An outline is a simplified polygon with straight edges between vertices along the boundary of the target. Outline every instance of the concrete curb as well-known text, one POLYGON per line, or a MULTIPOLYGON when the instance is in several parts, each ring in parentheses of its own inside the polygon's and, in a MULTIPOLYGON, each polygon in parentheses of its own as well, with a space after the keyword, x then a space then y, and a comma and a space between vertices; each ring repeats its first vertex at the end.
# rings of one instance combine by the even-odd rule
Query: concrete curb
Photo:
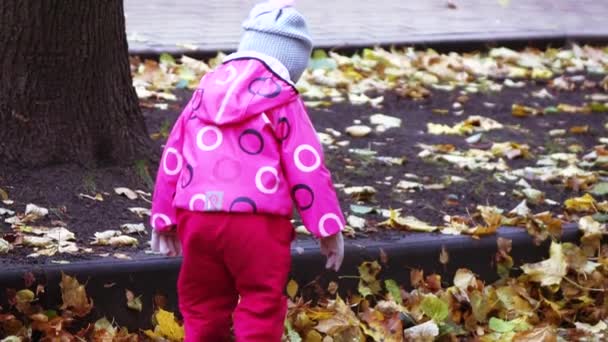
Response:
MULTIPOLYGON (((115 319, 118 324, 132 330, 150 328, 154 296, 159 293, 167 296, 170 310, 177 312, 176 283, 182 258, 151 257, 147 256, 136 260, 120 261, 104 259, 63 265, 32 265, 0 271, 0 288, 7 289, 11 288, 20 289, 24 287, 23 273, 33 272, 38 282, 46 285, 46 292, 40 298, 40 304, 47 309, 57 308, 61 302, 59 284, 62 272, 77 277, 81 283, 85 283, 88 294, 93 298, 95 305, 94 312, 86 319, 91 321, 103 316, 115 319), (141 313, 126 308, 125 289, 131 290, 138 296, 142 296, 143 309, 141 313)), ((475 239, 468 236, 451 236, 429 233, 380 233, 375 237, 363 239, 347 239, 346 258, 339 275, 358 276, 357 266, 364 261, 379 260, 382 252, 388 256, 388 262, 383 265, 381 279, 393 279, 407 288, 410 280, 410 270, 414 268, 424 269, 425 274, 439 273, 446 284, 450 282, 457 269, 463 267, 469 268, 487 282, 494 281, 497 277, 493 260, 497 250, 496 239, 501 237, 513 240, 513 250, 511 254, 516 264, 539 261, 547 257, 549 240, 537 247, 524 228, 499 228, 498 234, 475 239), (439 254, 443 247, 448 252, 450 261, 444 266, 439 261, 439 254)), ((323 270, 324 257, 320 255, 315 241, 311 239, 297 239, 292 246, 293 264, 291 277, 299 283, 301 291, 308 296, 314 296, 315 287, 310 284, 316 280, 324 289, 331 280, 338 281, 341 293, 356 292, 358 280, 349 278, 339 279, 337 273, 323 270)), ((576 242, 580 238, 577 226, 566 226, 561 241, 576 242)), ((4 290, 0 294, 0 306, 7 306, 6 294, 4 290)))

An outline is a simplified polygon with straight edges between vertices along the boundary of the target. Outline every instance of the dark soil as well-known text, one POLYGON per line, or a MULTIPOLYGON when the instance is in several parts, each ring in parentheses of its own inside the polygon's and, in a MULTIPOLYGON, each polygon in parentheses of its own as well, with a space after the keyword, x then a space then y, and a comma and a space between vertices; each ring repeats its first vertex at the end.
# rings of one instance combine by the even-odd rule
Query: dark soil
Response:
MULTIPOLYGON (((378 192, 370 204, 379 208, 403 208, 403 215, 411 215, 433 224, 441 224, 444 214, 463 214, 474 211, 478 204, 493 205, 510 210, 522 200, 512 195, 513 185, 498 183, 490 172, 461 170, 448 164, 426 162, 416 156, 421 151, 415 144, 452 144, 461 149, 469 147, 462 136, 435 136, 427 134, 426 123, 431 122, 453 125, 471 115, 480 115, 492 118, 506 125, 519 125, 522 129, 507 128, 483 134, 485 142, 513 141, 530 145, 533 156, 564 151, 568 145, 577 144, 584 146, 585 153, 598 143, 598 138, 607 135, 604 128, 607 118, 606 113, 580 114, 561 113, 535 117, 517 118, 511 115, 511 104, 516 103, 544 107, 561 103, 580 105, 585 102, 585 95, 604 91, 598 87, 570 92, 552 92, 556 99, 539 99, 531 97, 530 93, 547 86, 543 81, 518 89, 505 88, 499 93, 469 95, 469 101, 464 104, 463 116, 456 116, 451 108, 457 97, 461 95, 459 91, 448 92, 436 91, 427 99, 416 101, 390 93, 385 95, 384 108, 378 109, 367 106, 354 106, 344 103, 325 109, 311 109, 309 113, 318 131, 323 133, 328 127, 342 132, 356 120, 369 124, 369 116, 378 112, 403 118, 402 127, 379 134, 373 133, 365 138, 340 137, 352 141, 350 146, 336 149, 326 148, 327 163, 333 174, 335 183, 351 186, 368 185, 374 186, 378 192), (468 183, 454 184, 443 190, 428 190, 411 193, 393 191, 396 184, 406 172, 418 175, 424 184, 439 183, 444 176, 453 175, 466 178, 468 183), (379 156, 405 157, 407 161, 403 166, 389 165, 348 152, 352 148, 369 148, 376 151, 379 156), (575 135, 568 133, 562 146, 548 136, 548 130, 589 124, 590 133, 575 135), (436 114, 433 109, 449 109, 449 114, 436 114), (495 108, 485 107, 485 102, 495 103, 495 108), (390 184, 384 184, 386 177, 392 177, 390 184), (448 196, 459 200, 446 202, 448 196)), ((132 201, 114 194, 114 187, 126 187, 151 192, 151 180, 155 175, 158 160, 141 162, 129 167, 110 167, 86 170, 74 165, 62 165, 30 170, 18 169, 9 165, 0 165, 0 188, 6 190, 15 202, 12 206, 0 205, 18 212, 23 212, 26 204, 33 203, 51 209, 50 217, 36 224, 51 225, 51 220, 61 220, 77 235, 79 247, 87 247, 95 232, 119 228, 121 224, 142 222, 139 218, 128 211, 128 207, 149 207, 148 203, 142 199, 132 201), (80 198, 79 193, 90 194, 105 193, 103 202, 80 198)), ((166 132, 174 122, 190 95, 191 91, 177 91, 179 100, 167 110, 151 109, 149 105, 143 108, 149 133, 166 132)), ((95 248, 93 254, 57 255, 51 259, 73 261, 96 258, 103 253, 123 253, 133 256, 143 256, 148 236, 141 236, 139 248, 95 248)), ((18 247, 0 259, 0 264, 42 264, 50 262, 49 258, 24 258, 33 251, 18 247)), ((532 182, 533 187, 546 192, 546 197, 561 203, 566 199, 580 194, 559 186, 532 182)), ((509 167, 518 168, 535 164, 537 158, 527 160, 519 159, 508 161, 509 167)), ((349 205, 355 202, 338 190, 344 211, 349 211, 349 205)), ((534 212, 549 210, 561 213, 561 207, 542 206, 532 207, 534 212)), ((10 226, 2 221, 0 225, 0 236, 10 232, 10 226)), ((367 215, 368 223, 373 224, 383 219, 379 216, 367 215)), ((156 155, 162 148, 162 138, 155 141, 156 155)))

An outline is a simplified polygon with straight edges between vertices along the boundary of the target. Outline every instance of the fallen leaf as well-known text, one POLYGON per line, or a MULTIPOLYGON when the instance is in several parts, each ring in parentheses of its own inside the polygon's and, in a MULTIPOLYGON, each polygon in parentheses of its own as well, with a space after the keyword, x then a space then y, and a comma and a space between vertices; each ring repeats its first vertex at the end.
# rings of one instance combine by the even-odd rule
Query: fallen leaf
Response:
POLYGON ((120 196, 124 196, 131 200, 136 200, 138 197, 137 193, 134 191, 128 188, 124 187, 119 187, 114 189, 115 193, 120 196))
POLYGON ((11 249, 11 244, 7 241, 2 238, 0 238, 0 254, 7 254, 11 249))
POLYGON ((93 307, 93 303, 92 299, 88 298, 84 285, 81 285, 76 278, 69 276, 62 272, 62 277, 60 285, 63 303, 61 307, 62 311, 67 309, 75 313, 77 316, 82 317, 87 316, 93 307))
POLYGON ((47 216, 49 212, 49 210, 45 208, 37 206, 38 205, 32 204, 27 204, 26 206, 25 215, 28 216, 32 216, 36 218, 41 218, 47 216))
POLYGON ((441 264, 445 266, 446 265, 449 263, 449 255, 445 246, 442 246, 440 253, 439 260, 441 264))
POLYGON ((608 332, 608 324, 607 324, 603 321, 599 321, 597 324, 593 325, 581 322, 575 322, 576 329, 581 330, 587 333, 595 335, 608 332))
POLYGON ((603 196, 608 195, 608 182, 601 182, 596 184, 595 184, 592 189, 589 190, 590 193, 596 196, 603 196))
POLYGON ((590 194, 586 194, 581 197, 571 198, 565 201, 565 206, 567 210, 577 212, 592 212, 596 211, 596 206, 595 208, 596 201, 590 194))
POLYGON ((138 223, 140 224, 125 224, 121 225, 121 229, 124 234, 142 234, 140 233, 146 234, 146 228, 144 224, 142 223, 138 223))
POLYGON ((474 274, 470 270, 463 268, 456 270, 453 282, 456 287, 465 292, 467 292, 469 288, 477 288, 477 280, 474 274))
POLYGON ((146 216, 151 216, 151 213, 150 209, 146 208, 134 207, 133 208, 129 208, 129 211, 133 213, 139 217, 139 218, 143 218, 146 216))
POLYGON ((440 331, 438 325, 432 320, 428 321, 420 324, 409 328, 404 330, 404 336, 407 341, 434 341, 437 336, 439 336, 440 331))
POLYGON ((570 133, 575 134, 585 134, 589 132, 589 126, 587 125, 583 125, 585 126, 574 126, 569 129, 570 133))
POLYGON ((401 290, 398 285, 395 281, 391 279, 387 279, 386 281, 385 279, 385 286, 389 295, 390 295, 390 299, 394 301, 397 304, 402 305, 403 301, 401 294, 401 290))
POLYGON ((299 286, 295 280, 291 279, 288 283, 287 285, 287 289, 286 290, 289 297, 293 300, 295 297, 297 295, 299 286))
POLYGON ((366 220, 363 218, 358 217, 353 215, 349 215, 347 218, 347 221, 348 225, 355 229, 360 230, 366 227, 366 220))
POLYGON ((424 314, 435 322, 440 323, 444 321, 448 317, 449 313, 449 308, 448 304, 433 294, 426 294, 424 298, 421 303, 421 309, 424 314))
POLYGON ((0 200, 3 201, 8 201, 9 199, 8 193, 4 190, 1 187, 0 189, 0 200))
POLYGON ((550 248, 550 258, 537 263, 527 264, 522 265, 523 272, 529 276, 531 281, 538 282, 543 286, 550 286, 559 285, 567 273, 567 265, 565 261, 562 249, 562 245, 560 243, 552 242, 550 248))
POLYGON ((360 278, 358 287, 358 291, 364 298, 371 295, 376 295, 380 293, 382 289, 379 281, 377 277, 381 270, 381 265, 376 261, 371 262, 364 262, 358 267, 360 278))
POLYGON ((520 342, 558 342, 557 334, 554 327, 548 325, 535 328, 528 331, 518 333, 513 337, 513 341, 520 342))
MULTIPOLYGON (((174 314, 169 312, 162 309, 160 309, 155 313, 154 317, 157 324, 154 331, 152 336, 156 336, 167 339, 171 341, 182 341, 185 336, 184 328, 175 320, 174 314)), ((146 335, 150 336, 148 332, 146 332, 146 335)))
POLYGON ((135 297, 134 293, 131 291, 127 289, 126 291, 125 289, 125 294, 127 302, 127 306, 128 308, 136 311, 141 312, 143 308, 143 305, 141 300, 141 296, 135 297))

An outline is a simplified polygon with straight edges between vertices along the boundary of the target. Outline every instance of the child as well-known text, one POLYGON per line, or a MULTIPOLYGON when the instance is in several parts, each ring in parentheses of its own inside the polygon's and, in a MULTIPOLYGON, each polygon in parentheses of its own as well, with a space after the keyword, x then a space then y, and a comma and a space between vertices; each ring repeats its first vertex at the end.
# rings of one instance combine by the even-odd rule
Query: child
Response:
POLYGON ((223 64, 203 77, 198 88, 175 124, 166 144, 159 169, 153 201, 151 223, 153 227, 152 249, 163 253, 177 255, 183 252, 183 262, 178 281, 179 306, 184 317, 187 341, 229 341, 232 320, 237 341, 281 341, 287 304, 284 292, 291 264, 290 245, 295 235, 290 220, 294 201, 307 229, 321 241, 321 252, 327 256, 327 267, 338 271, 343 258, 343 240, 341 231, 345 224, 329 173, 324 164, 322 148, 302 102, 294 86, 307 66, 312 47, 304 18, 294 9, 289 1, 270 1, 254 7, 244 25, 245 32, 237 52, 227 57, 223 64))

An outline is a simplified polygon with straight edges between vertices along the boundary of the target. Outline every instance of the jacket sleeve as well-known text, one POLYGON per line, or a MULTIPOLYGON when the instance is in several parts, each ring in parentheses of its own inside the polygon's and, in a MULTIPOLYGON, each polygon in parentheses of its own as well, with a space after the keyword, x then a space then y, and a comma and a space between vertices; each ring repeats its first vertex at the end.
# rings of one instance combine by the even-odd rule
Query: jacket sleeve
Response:
POLYGON ((187 108, 178 119, 174 125, 165 145, 157 174, 153 196, 150 224, 156 231, 165 231, 172 226, 177 225, 176 210, 172 203, 175 195, 177 183, 184 165, 184 161, 182 153, 184 134, 184 117, 190 113, 187 108))
POLYGON ((274 115, 276 136, 281 142, 281 153, 282 167, 290 189, 291 195, 306 228, 316 237, 326 237, 336 234, 344 228, 345 222, 331 178, 331 174, 325 166, 323 150, 315 130, 307 114, 302 101, 298 99, 289 103, 275 111, 274 115))

